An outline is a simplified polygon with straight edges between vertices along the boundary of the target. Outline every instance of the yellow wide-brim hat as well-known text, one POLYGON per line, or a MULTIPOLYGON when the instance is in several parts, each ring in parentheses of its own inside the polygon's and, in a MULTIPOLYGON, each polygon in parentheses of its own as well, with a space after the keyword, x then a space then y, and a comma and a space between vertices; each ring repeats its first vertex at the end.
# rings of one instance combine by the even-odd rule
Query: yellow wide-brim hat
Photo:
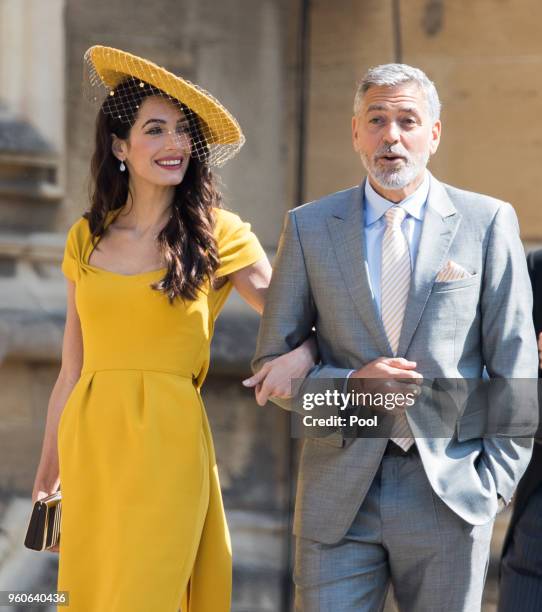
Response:
POLYGON ((184 78, 176 75, 150 61, 118 49, 97 45, 89 48, 85 53, 84 57, 89 73, 90 86, 102 86, 108 94, 113 95, 116 87, 130 77, 137 79, 160 90, 173 99, 188 107, 199 119, 200 126, 211 152, 209 163, 220 165, 235 154, 244 143, 245 139, 239 124, 233 116, 217 99, 204 89, 184 78))

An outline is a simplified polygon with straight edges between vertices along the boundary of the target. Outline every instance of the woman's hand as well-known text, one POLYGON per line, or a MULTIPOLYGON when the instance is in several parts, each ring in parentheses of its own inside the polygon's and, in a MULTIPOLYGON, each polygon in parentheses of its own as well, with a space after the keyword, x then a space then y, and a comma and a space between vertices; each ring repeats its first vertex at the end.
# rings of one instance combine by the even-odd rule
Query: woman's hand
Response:
POLYGON ((299 347, 287 353, 265 363, 255 375, 243 381, 243 386, 255 388, 255 395, 257 403, 261 406, 265 405, 270 396, 282 399, 292 398, 291 380, 305 378, 311 368, 315 365, 317 356, 316 342, 314 338, 310 337, 299 347))
POLYGON ((45 487, 42 487, 35 485, 34 488, 32 495, 32 505, 34 505, 36 501, 38 501, 52 494, 54 492, 50 492, 45 489, 45 487))

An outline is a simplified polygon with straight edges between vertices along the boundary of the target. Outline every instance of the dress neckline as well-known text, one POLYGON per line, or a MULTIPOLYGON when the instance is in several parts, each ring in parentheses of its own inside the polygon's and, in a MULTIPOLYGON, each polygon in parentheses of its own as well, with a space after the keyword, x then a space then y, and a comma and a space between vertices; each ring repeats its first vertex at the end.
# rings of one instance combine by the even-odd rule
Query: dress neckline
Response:
MULTIPOLYGON (((88 238, 87 243, 87 247, 85 251, 83 263, 86 267, 90 268, 98 272, 109 274, 114 276, 126 278, 139 277, 155 274, 167 270, 167 267, 160 267, 162 268, 131 274, 126 274, 95 266, 89 263, 90 256, 94 250, 92 247, 92 235, 87 220, 88 238)), ((113 214, 119 210, 114 210, 107 213, 105 227, 107 228, 111 222, 113 214)))

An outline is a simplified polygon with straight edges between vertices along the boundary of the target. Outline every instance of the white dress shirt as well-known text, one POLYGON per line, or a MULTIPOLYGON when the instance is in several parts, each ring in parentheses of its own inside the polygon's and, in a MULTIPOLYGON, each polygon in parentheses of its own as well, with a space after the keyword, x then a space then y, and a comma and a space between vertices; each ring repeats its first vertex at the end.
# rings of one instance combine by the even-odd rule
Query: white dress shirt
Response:
MULTIPOLYGON (((366 180, 362 204, 364 208, 364 227, 359 230, 364 231, 365 243, 365 249, 364 258, 367 264, 369 275, 369 282, 374 303, 378 313, 381 314, 381 276, 382 242, 386 226, 384 215, 388 209, 395 205, 405 207, 407 214, 402 225, 402 230, 408 242, 412 269, 414 270, 423 224, 430 184, 430 174, 426 171, 422 183, 412 194, 400 202, 396 203, 386 199, 375 191, 368 180, 366 180)), ((348 379, 355 370, 351 370, 347 375, 348 379)))
MULTIPOLYGON (((382 242, 386 226, 385 214, 387 210, 396 204, 378 194, 367 180, 365 184, 363 203, 364 209, 365 259, 368 267, 370 284, 373 298, 377 311, 381 314, 381 274, 382 242)), ((397 204, 406 210, 407 214, 402 225, 402 229, 409 246, 412 271, 414 268, 422 229, 430 183, 429 173, 426 172, 422 183, 412 194, 397 204)))

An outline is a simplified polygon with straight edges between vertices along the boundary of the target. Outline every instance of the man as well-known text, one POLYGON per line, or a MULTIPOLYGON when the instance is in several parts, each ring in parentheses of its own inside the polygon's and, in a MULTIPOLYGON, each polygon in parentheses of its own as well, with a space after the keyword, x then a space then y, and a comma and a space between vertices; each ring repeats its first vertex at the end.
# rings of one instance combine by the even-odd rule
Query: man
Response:
MULTIPOLYGON (((536 345, 531 317, 531 293, 516 216, 510 204, 441 184, 425 169, 430 156, 437 151, 441 134, 440 105, 435 87, 422 71, 405 65, 391 64, 370 69, 356 92, 352 125, 353 143, 369 175, 360 186, 336 193, 288 212, 278 251, 253 364, 258 401, 264 404, 268 393, 265 382, 266 361, 296 347, 315 327, 321 361, 309 374, 308 380, 350 378, 349 386, 368 379, 481 378, 484 366, 491 377, 536 377, 536 345)), ((413 435, 414 420, 405 412, 400 412, 388 437, 345 439, 339 431, 321 439, 305 439, 301 455, 294 525, 296 540, 296 609, 306 612, 380 611, 390 580, 401 611, 479 611, 493 523, 500 501, 508 503, 532 453, 532 438, 462 439, 413 435)), ((292 401, 273 399, 279 405, 292 409, 292 401)))
MULTIPOLYGON (((503 547, 500 582, 499 612, 539 612, 542 608, 542 426, 534 445, 533 454, 528 467, 518 486, 513 513, 503 547)), ((542 249, 529 253, 527 258, 528 268, 533 290, 533 317, 535 329, 538 338, 539 358, 539 378, 542 374, 542 249)))

